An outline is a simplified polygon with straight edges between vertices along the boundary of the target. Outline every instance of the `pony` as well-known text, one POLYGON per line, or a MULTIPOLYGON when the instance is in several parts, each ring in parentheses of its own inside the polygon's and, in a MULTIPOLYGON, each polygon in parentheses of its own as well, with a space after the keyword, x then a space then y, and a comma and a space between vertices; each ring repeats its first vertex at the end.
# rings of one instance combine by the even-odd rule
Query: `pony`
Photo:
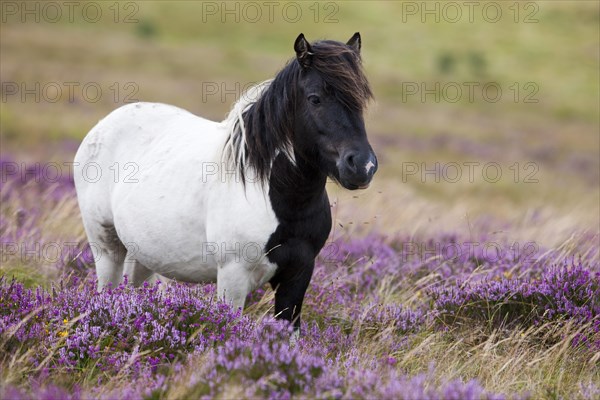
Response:
POLYGON ((194 283, 217 281, 217 295, 237 308, 243 309, 246 297, 253 290, 269 281, 275 292, 275 317, 292 322, 298 332, 303 301, 311 279, 316 258, 329 235, 332 223, 331 211, 325 182, 329 177, 348 190, 366 189, 378 168, 377 158, 367 139, 362 112, 373 95, 362 67, 360 33, 355 33, 347 43, 325 40, 309 43, 301 33, 294 42, 295 55, 274 78, 252 87, 237 101, 223 122, 210 121, 174 106, 156 103, 132 103, 116 109, 95 125, 82 141, 74 160, 74 180, 83 223, 95 263, 99 290, 122 282, 124 274, 134 286, 159 277, 194 283))

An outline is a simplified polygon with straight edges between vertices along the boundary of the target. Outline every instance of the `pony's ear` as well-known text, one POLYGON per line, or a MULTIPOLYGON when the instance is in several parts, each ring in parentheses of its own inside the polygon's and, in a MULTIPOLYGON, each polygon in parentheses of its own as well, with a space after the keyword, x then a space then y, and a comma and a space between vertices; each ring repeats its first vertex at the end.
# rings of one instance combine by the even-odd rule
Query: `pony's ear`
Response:
POLYGON ((313 54, 310 45, 301 32, 295 41, 294 45, 294 49, 296 53, 297 59, 301 66, 305 68, 309 67, 312 61, 313 54))
POLYGON ((349 46, 359 54, 360 54, 361 46, 361 37, 359 32, 356 32, 348 41, 346 44, 349 46))

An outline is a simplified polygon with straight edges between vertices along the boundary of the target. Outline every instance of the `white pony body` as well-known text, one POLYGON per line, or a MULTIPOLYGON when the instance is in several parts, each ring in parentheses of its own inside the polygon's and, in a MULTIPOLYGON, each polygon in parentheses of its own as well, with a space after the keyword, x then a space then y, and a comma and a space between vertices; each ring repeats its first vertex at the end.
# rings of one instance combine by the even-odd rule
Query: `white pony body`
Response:
MULTIPOLYGON (((233 151, 229 140, 233 124, 250 101, 243 98, 235 106, 227 119, 220 123, 207 120, 173 106, 150 103, 129 104, 114 111, 96 125, 85 138, 75 158, 75 183, 85 228, 95 260, 100 289, 109 283, 118 284, 124 273, 135 286, 148 279, 155 273, 168 278, 191 282, 217 281, 219 294, 238 307, 242 307, 247 293, 270 280, 277 268, 265 256, 264 246, 279 223, 268 199, 268 186, 250 182, 243 185, 224 149, 233 151), (96 177, 99 169, 102 177, 96 177)), ((235 164, 243 155, 233 154, 235 164)), ((260 92, 266 83, 254 89, 260 92)))

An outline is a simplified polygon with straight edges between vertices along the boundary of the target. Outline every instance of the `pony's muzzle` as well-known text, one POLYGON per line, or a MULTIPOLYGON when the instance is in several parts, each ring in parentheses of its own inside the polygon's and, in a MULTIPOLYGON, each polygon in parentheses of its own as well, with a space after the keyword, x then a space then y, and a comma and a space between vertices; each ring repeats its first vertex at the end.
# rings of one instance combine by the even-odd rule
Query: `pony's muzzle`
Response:
POLYGON ((372 150, 366 152, 362 152, 350 150, 343 155, 338 166, 338 170, 340 177, 340 183, 346 188, 351 190, 360 189, 364 189, 368 187, 374 175, 378 168, 377 158, 372 150))

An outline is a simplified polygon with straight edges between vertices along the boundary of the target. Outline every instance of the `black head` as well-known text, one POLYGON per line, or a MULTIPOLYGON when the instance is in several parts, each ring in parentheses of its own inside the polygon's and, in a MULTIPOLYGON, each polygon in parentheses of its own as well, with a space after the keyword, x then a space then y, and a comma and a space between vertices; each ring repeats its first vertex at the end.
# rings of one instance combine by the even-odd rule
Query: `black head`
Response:
POLYGON ((325 40, 309 44, 301 33, 294 43, 296 56, 268 83, 256 101, 237 104, 235 109, 230 115, 234 125, 226 147, 226 156, 235 163, 243 179, 248 170, 252 170, 259 182, 265 183, 271 178, 271 167, 280 153, 304 166, 295 170, 295 174, 307 168, 311 170, 308 175, 319 174, 333 178, 347 189, 367 188, 378 166, 376 157, 367 139, 362 112, 372 97, 372 93, 362 68, 360 53, 361 39, 357 32, 347 43, 325 40))
POLYGON ((361 38, 359 33, 355 33, 347 43, 325 40, 310 44, 301 33, 294 44, 299 72, 297 84, 294 136, 294 148, 296 155, 315 163, 322 172, 339 182, 343 187, 351 190, 368 187, 378 167, 377 159, 368 141, 362 112, 373 95, 362 68, 360 52, 361 46, 361 38))

